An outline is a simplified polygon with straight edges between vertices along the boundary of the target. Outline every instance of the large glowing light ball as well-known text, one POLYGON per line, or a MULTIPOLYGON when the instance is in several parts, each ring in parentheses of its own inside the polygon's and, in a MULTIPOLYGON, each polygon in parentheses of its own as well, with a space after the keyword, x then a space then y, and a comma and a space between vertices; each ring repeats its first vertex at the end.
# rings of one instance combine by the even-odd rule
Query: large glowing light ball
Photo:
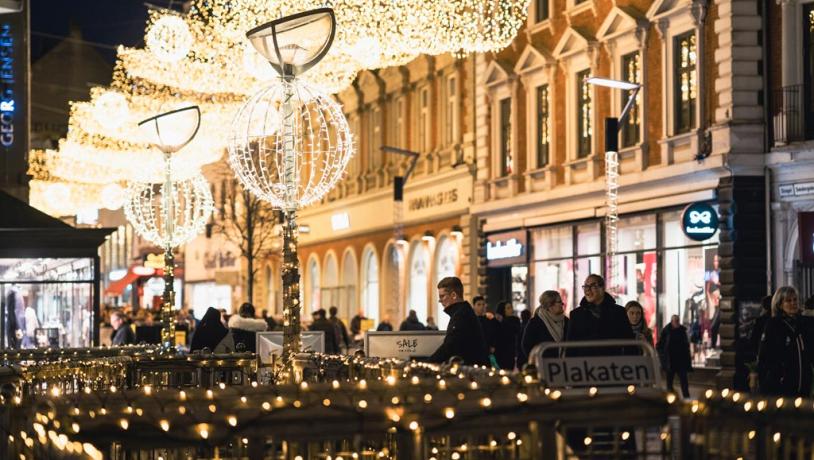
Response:
POLYGON ((127 191, 128 197, 124 206, 125 215, 140 236, 162 247, 176 247, 191 240, 203 232, 214 207, 210 186, 200 173, 185 179, 172 181, 171 194, 173 213, 168 211, 164 197, 165 184, 143 183, 130 183, 127 191), (167 219, 170 215, 174 216, 171 235, 167 231, 167 219))
POLYGON ((318 201, 337 184, 354 151, 350 129, 340 106, 334 99, 322 92, 299 81, 287 82, 276 78, 272 85, 252 96, 236 114, 228 140, 230 164, 242 185, 259 197, 276 207, 287 208, 293 205, 303 207, 318 201), (293 168, 296 191, 293 204, 286 201, 286 191, 287 177, 284 170, 284 157, 287 148, 293 149, 295 161, 293 168), (292 114, 287 125, 284 117, 283 102, 289 92, 292 114))
POLYGON ((106 91, 99 96, 94 102, 93 109, 94 119, 104 128, 111 131, 123 125, 127 120, 130 113, 127 98, 121 93, 113 91, 106 91))
POLYGON ((147 32, 145 37, 145 41, 148 48, 158 60, 168 63, 176 62, 184 58, 189 52, 193 43, 193 38, 188 25, 181 17, 174 15, 164 15, 157 19, 151 26, 147 32))
POLYGON ((104 186, 101 191, 101 203, 103 207, 112 210, 116 210, 122 207, 127 197, 127 194, 125 189, 117 183, 112 183, 104 186))

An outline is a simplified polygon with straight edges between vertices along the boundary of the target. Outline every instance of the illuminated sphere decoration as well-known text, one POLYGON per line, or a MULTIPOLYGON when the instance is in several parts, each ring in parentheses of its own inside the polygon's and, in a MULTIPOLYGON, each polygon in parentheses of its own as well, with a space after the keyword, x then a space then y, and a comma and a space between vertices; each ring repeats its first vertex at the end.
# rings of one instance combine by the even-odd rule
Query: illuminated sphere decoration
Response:
POLYGON ((147 32, 145 37, 145 41, 148 48, 158 60, 167 63, 173 63, 182 59, 188 54, 193 43, 193 37, 187 24, 181 17, 173 15, 165 15, 160 17, 154 22, 147 32))
POLYGON ((270 86, 251 97, 239 110, 234 119, 228 140, 230 164, 242 185, 260 198, 278 208, 286 208, 293 204, 300 208, 318 201, 337 184, 354 151, 350 129, 340 105, 332 98, 324 93, 297 80, 287 82, 278 78, 270 86), (296 190, 295 203, 286 203, 285 175, 283 170, 286 138, 283 117, 283 100, 288 87, 291 91, 292 125, 289 139, 296 154, 295 176, 296 190))
POLYGON ((129 184, 124 209, 126 217, 140 236, 162 247, 176 247, 189 241, 204 231, 207 222, 213 210, 214 206, 209 184, 200 173, 182 180, 172 181, 172 202, 174 218, 172 236, 166 233, 166 219, 169 214, 163 198, 164 184, 144 183, 135 182, 129 184))
POLYGON ((104 186, 101 191, 101 203, 103 207, 112 210, 116 210, 122 207, 127 197, 126 190, 117 183, 111 183, 104 186))
POLYGON ((93 110, 94 119, 104 128, 112 131, 119 127, 127 120, 130 113, 127 98, 121 93, 114 91, 105 91, 94 101, 93 110))

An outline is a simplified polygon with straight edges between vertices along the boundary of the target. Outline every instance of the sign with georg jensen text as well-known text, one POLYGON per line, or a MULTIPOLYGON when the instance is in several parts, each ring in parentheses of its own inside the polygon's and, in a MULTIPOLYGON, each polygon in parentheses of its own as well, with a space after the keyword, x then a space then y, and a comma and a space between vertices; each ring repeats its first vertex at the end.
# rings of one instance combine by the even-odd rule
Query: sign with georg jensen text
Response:
POLYGON ((717 210, 708 203, 698 202, 688 205, 684 210, 682 216, 682 230, 687 237, 695 241, 704 241, 712 237, 718 232, 719 220, 717 210))
POLYGON ((555 359, 546 359, 543 364, 543 371, 546 384, 557 387, 582 387, 639 385, 655 381, 655 371, 652 360, 644 356, 611 356, 609 357, 571 357, 555 359))
POLYGON ((420 331, 400 332, 368 331, 365 335, 365 355, 371 357, 408 359, 431 356, 443 342, 446 331, 420 331))

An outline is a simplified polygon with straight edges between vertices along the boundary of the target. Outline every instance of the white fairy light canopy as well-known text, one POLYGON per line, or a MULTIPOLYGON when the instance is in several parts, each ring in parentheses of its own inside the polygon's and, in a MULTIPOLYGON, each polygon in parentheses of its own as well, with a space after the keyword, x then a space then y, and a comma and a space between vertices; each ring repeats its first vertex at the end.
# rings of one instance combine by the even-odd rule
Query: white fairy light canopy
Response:
POLYGON ((288 147, 296 153, 295 159, 296 183, 295 204, 300 208, 320 200, 339 180, 353 153, 353 145, 350 129, 340 106, 333 98, 297 80, 289 82, 277 78, 271 86, 252 97, 238 112, 229 135, 229 161, 241 184, 262 199, 279 208, 285 208, 291 204, 286 202, 285 153, 288 147), (291 92, 292 127, 294 132, 289 133, 291 144, 287 147, 282 111, 287 91, 291 92))

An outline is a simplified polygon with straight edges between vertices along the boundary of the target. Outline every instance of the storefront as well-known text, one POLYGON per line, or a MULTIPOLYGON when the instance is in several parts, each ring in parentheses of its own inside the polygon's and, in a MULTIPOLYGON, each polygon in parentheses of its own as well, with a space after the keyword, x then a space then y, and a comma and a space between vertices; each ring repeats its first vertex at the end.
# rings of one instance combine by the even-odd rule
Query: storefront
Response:
POLYGON ((98 322, 100 290, 100 278, 98 248, 115 229, 77 229, 38 211, 0 191, 0 215, 4 215, 0 238, 0 348, 31 348, 39 346, 64 347, 87 347, 98 343, 98 322))
MULTIPOLYGON (((701 234, 684 224, 683 217, 694 212, 695 208, 681 207, 623 215, 618 222, 618 251, 616 255, 616 276, 607 282, 607 288, 621 306, 634 299, 643 305, 647 323, 657 336, 673 315, 677 315, 690 332, 695 366, 717 366, 719 362, 719 336, 720 316, 718 308, 720 293, 718 258, 717 210, 713 209, 709 219, 715 219, 714 231, 701 234)), ((603 273, 605 222, 601 219, 586 219, 487 235, 486 251, 488 263, 487 293, 490 303, 511 298, 516 311, 524 310, 526 303, 534 308, 541 293, 546 290, 559 291, 568 311, 577 307, 582 297, 582 284, 590 273, 603 273)))

